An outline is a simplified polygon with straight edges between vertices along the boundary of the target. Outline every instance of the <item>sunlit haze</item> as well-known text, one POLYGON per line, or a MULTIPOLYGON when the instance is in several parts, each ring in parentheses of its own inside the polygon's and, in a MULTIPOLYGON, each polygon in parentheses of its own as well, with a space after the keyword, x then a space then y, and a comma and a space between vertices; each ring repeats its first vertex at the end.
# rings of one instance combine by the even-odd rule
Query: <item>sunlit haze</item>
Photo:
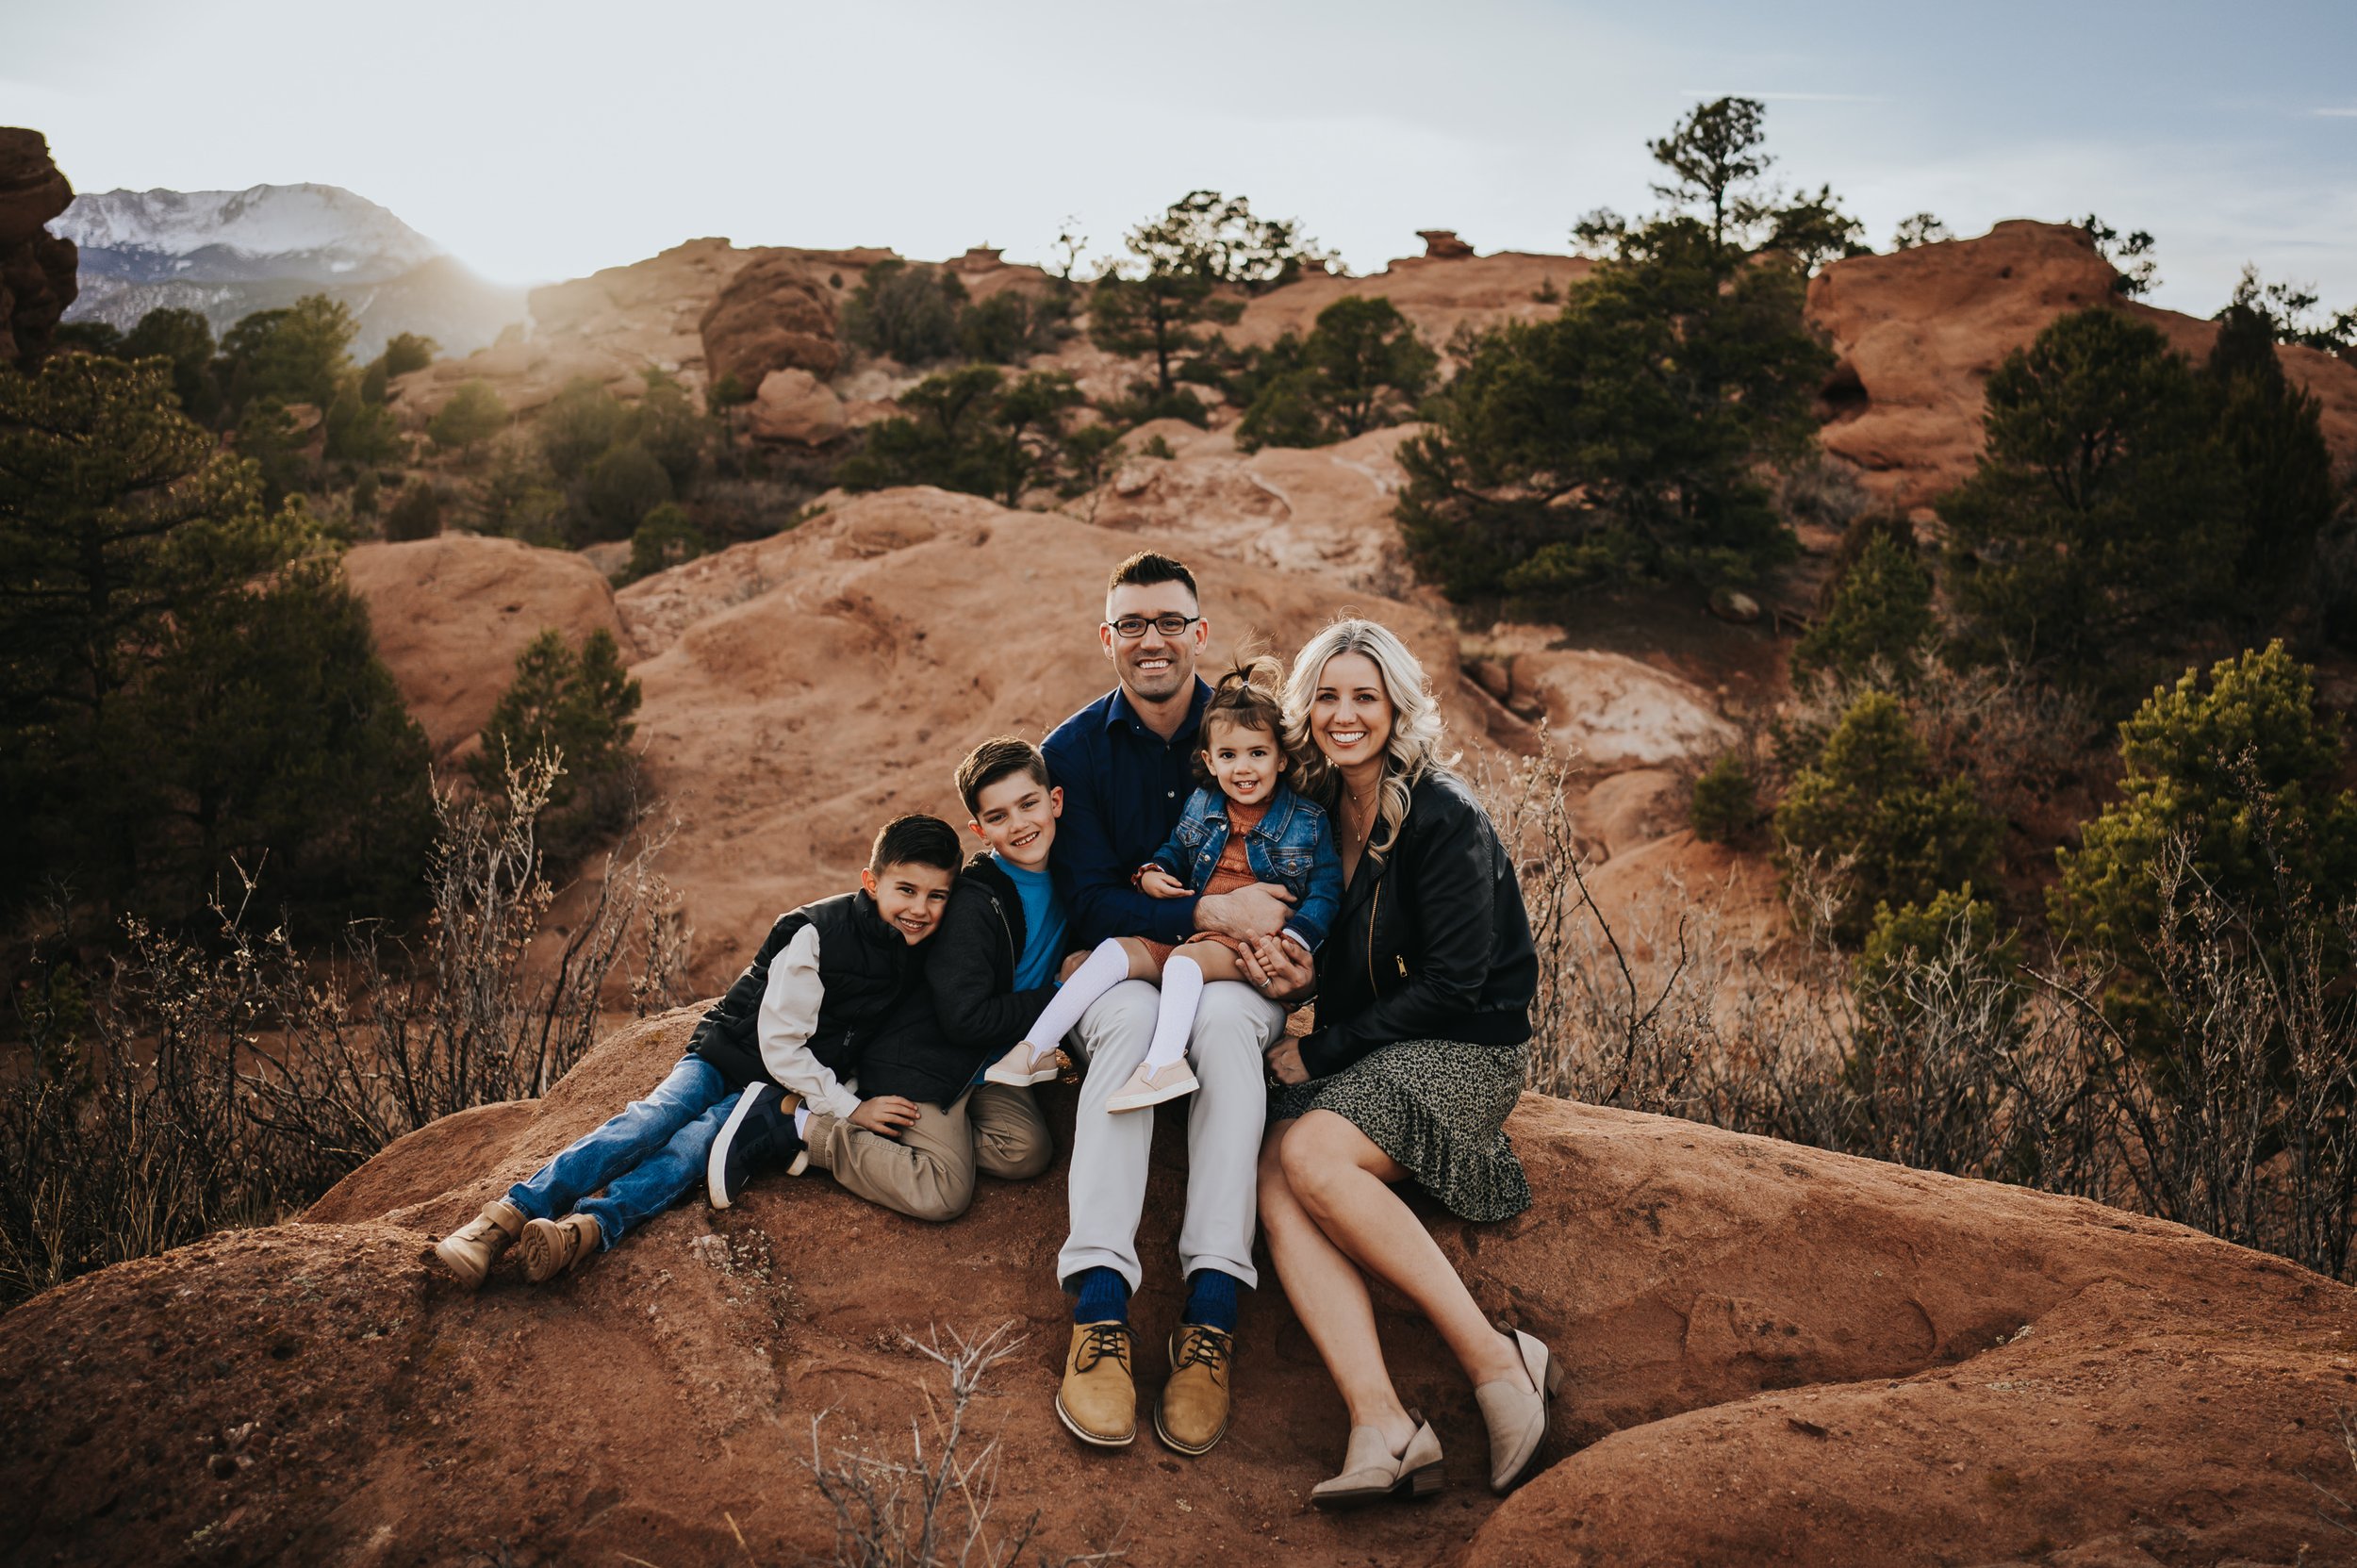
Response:
POLYGON ((2332 308, 2357 304, 2357 8, 2318 0, 2283 4, 1588 4, 1079 6, 519 3, 403 7, 8 0, 0 8, 0 122, 40 128, 77 190, 334 183, 380 203, 492 279, 523 282, 579 275, 707 234, 749 244, 878 245, 935 258, 984 242, 1042 261, 1069 214, 1096 256, 1117 249, 1123 229, 1195 186, 1244 193, 1367 272, 1419 249, 1415 229, 1453 226, 1478 248, 1566 249, 1572 222, 1590 208, 1651 209, 1645 144, 1700 97, 1734 91, 1765 98, 1775 175, 1789 185, 1829 183, 1881 247, 1904 215, 1928 208, 1964 236, 2008 217, 2101 217, 2157 236, 2161 304, 2205 315, 2218 306, 2244 263, 2318 288, 2332 308))

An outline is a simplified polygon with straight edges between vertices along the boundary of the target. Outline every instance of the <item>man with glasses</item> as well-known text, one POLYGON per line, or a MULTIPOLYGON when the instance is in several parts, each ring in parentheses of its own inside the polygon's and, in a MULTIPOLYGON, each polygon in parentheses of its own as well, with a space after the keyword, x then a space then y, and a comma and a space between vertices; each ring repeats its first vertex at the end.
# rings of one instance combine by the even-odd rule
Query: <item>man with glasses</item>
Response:
MULTIPOLYGON (((1069 917, 1071 947, 1086 951, 1110 935, 1178 943, 1201 930, 1249 939, 1277 933, 1290 909, 1284 889, 1263 883, 1228 894, 1162 900, 1136 891, 1131 877, 1168 839, 1194 787, 1201 712, 1211 689, 1195 671, 1209 635, 1192 573, 1177 560, 1147 551, 1124 561, 1112 574, 1100 643, 1115 672, 1116 688, 1059 725, 1042 748, 1065 803, 1050 862, 1069 917)), ((1257 1284, 1251 1258, 1256 1218, 1256 1164, 1266 1107, 1262 1055, 1282 1031, 1284 1010, 1240 982, 1205 986, 1187 1052, 1201 1087, 1188 1102, 1188 1182, 1178 1254, 1189 1289, 1154 1424, 1164 1445, 1190 1456, 1209 1451, 1228 1426, 1228 1379, 1239 1292, 1257 1284)), ((1069 1037, 1086 1062, 1069 1178, 1070 1233, 1058 1258, 1059 1280, 1076 1296, 1075 1328, 1056 1408, 1068 1429, 1090 1444, 1119 1448, 1133 1441, 1137 1417, 1128 1300, 1142 1279, 1135 1240, 1146 1192, 1153 1114, 1112 1114, 1105 1106, 1147 1053, 1160 999, 1150 983, 1129 980, 1102 996, 1069 1037)))

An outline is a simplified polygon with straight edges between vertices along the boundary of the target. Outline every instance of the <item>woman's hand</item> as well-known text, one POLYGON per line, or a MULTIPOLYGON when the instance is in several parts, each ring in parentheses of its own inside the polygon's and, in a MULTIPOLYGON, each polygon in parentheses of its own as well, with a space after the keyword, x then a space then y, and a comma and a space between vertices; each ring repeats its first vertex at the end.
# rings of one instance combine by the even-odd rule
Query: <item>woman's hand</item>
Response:
POLYGON ((1310 1076, 1300 1054, 1298 1038, 1288 1035, 1267 1052, 1264 1059, 1271 1076, 1279 1083, 1290 1085, 1307 1081, 1310 1076))
POLYGON ((1137 883, 1138 889, 1156 899, 1173 899, 1188 897, 1192 890, 1161 866, 1150 866, 1140 873, 1137 883))
POLYGON ((1239 954, 1240 965, 1249 982, 1265 996, 1280 1002, 1291 1002, 1308 995, 1314 982, 1314 968, 1308 955, 1280 935, 1262 938, 1247 945, 1239 954))

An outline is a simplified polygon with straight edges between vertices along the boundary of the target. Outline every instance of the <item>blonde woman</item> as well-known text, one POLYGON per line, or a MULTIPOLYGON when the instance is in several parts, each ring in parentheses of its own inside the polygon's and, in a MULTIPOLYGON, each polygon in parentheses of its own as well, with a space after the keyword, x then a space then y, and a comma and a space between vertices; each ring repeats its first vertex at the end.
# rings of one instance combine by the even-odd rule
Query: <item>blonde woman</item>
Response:
POLYGON ((1526 1333, 1499 1333, 1393 1187, 1413 1180, 1465 1220, 1498 1222, 1529 1207, 1529 1187, 1501 1127, 1520 1094, 1537 963, 1514 868, 1487 816, 1440 753, 1442 723, 1421 666, 1398 636, 1371 620, 1342 619, 1317 635, 1296 658, 1286 691, 1287 739, 1299 761, 1299 790, 1332 817, 1346 880, 1341 911, 1312 966, 1277 942, 1258 945, 1246 977, 1280 1000, 1316 997, 1316 1029, 1267 1053, 1275 1089, 1259 1168, 1262 1229, 1281 1283, 1343 1395, 1352 1422, 1342 1473, 1313 1489, 1310 1500, 1327 1509, 1428 1492, 1442 1484, 1442 1453, 1432 1427, 1402 1405, 1382 1357, 1367 1282, 1372 1276, 1401 1291, 1434 1325, 1467 1374, 1490 1432, 1492 1490, 1505 1492, 1528 1470, 1547 1428, 1547 1400, 1561 1378, 1546 1346, 1526 1333))

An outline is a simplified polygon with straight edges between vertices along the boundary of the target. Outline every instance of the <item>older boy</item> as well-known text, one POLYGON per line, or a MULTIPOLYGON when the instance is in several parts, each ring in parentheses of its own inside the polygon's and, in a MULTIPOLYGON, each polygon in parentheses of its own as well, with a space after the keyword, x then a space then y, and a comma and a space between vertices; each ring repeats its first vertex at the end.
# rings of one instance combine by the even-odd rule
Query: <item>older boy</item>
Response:
MULTIPOLYGON (((1047 784, 1046 763, 1035 747, 1011 736, 981 744, 961 762, 955 779, 972 831, 987 848, 966 865, 925 955, 923 982, 867 1033, 856 1065, 863 1091, 913 1105, 914 1116, 895 1131, 868 1129, 812 1104, 792 1131, 774 1133, 770 1159, 792 1147, 862 1197, 918 1218, 937 1222, 957 1218, 972 1203, 978 1171, 1009 1180, 1026 1180, 1045 1170, 1054 1152, 1049 1131, 1026 1082, 983 1081, 981 1070, 1022 1038, 1054 992, 1056 968, 1065 950, 1063 915, 1046 867, 1063 798, 1047 784)), ((770 1116, 765 1090, 750 1116, 770 1116)))
POLYGON ((478 1286, 507 1245, 517 1242, 527 1279, 543 1283, 616 1244, 630 1229, 668 1208, 730 1161, 750 1165, 766 1156, 758 1128, 749 1136, 747 1114, 757 1097, 742 1092, 751 1084, 789 1105, 806 1096, 849 1121, 884 1131, 915 1119, 916 1107, 894 1098, 862 1099, 845 1084, 861 1033, 886 1015, 911 980, 915 949, 934 933, 949 900, 960 855, 955 832, 934 817, 910 816, 889 822, 875 838, 860 890, 804 905, 778 917, 754 959, 694 1030, 686 1054, 656 1089, 570 1146, 436 1247, 437 1256, 470 1289, 478 1286))

